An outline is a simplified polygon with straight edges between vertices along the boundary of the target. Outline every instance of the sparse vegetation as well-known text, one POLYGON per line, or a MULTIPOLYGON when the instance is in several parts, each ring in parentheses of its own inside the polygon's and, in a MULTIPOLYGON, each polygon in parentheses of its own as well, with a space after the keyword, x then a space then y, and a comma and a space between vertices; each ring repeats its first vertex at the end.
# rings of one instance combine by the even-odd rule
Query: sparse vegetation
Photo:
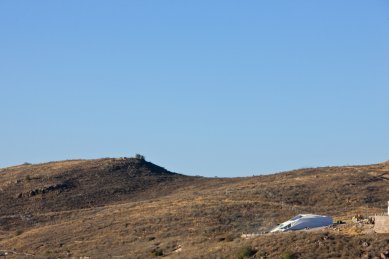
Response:
POLYGON ((235 240, 233 239, 235 239, 233 235, 229 235, 224 239, 228 242, 231 242, 235 240))
POLYGON ((291 252, 289 251, 287 251, 283 253, 282 256, 283 259, 295 259, 295 255, 291 252))
POLYGON ((51 255, 53 253, 49 250, 45 250, 47 251, 44 251, 44 255, 47 256, 51 255))
POLYGON ((155 248, 154 250, 153 248, 152 255, 157 257, 158 256, 163 256, 163 252, 161 248, 155 248))
POLYGON ((239 259, 245 259, 249 258, 255 254, 256 252, 255 250, 248 246, 244 246, 246 247, 242 247, 239 251, 236 258, 239 259))
POLYGON ((120 256, 127 258, 145 258, 168 255, 174 258, 212 258, 245 256, 258 250, 253 257, 282 258, 285 251, 293 251, 298 258, 358 258, 368 253, 372 258, 389 249, 389 235, 365 234, 364 229, 348 224, 347 220, 360 211, 372 215, 384 210, 387 203, 389 164, 354 167, 342 167, 306 169, 272 175, 241 178, 220 178, 190 177, 172 173, 152 163, 142 163, 131 158, 109 159, 95 160, 74 160, 37 165, 30 167, 16 167, 1 169, 0 178, 0 204, 2 208, 0 212, 0 246, 42 255, 48 250, 54 258, 65 257, 70 249, 73 257, 90 256, 94 258, 120 256), (334 215, 335 220, 346 220, 346 224, 335 225, 341 230, 326 229, 316 232, 293 232, 269 236, 265 235, 246 240, 240 238, 240 234, 266 231, 277 223, 304 212, 334 215), (16 235, 16 229, 29 233, 16 235), (21 181, 27 174, 32 181, 21 181), (371 196, 375 199, 362 199, 371 196))

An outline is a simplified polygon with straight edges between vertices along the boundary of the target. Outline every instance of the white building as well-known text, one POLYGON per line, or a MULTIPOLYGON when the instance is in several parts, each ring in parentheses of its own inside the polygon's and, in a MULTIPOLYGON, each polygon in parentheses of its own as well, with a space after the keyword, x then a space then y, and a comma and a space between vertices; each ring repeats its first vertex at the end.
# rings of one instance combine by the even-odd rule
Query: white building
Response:
POLYGON ((282 232, 294 230, 300 230, 310 228, 324 227, 333 224, 333 222, 332 217, 328 216, 319 215, 311 214, 299 214, 291 219, 279 225, 270 231, 271 233, 276 232, 282 232))

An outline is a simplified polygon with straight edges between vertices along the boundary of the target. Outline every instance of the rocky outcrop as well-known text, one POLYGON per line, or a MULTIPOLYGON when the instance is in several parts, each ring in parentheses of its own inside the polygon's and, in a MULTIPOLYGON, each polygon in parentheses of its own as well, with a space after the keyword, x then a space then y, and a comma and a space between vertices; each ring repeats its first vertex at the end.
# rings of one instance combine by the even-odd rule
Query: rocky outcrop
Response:
POLYGON ((21 193, 18 196, 18 198, 25 197, 23 196, 31 197, 39 194, 43 194, 53 192, 59 192, 59 193, 72 188, 76 186, 75 185, 74 182, 70 180, 67 180, 62 183, 60 183, 55 185, 51 185, 47 187, 43 188, 40 188, 32 190, 25 194, 21 193))

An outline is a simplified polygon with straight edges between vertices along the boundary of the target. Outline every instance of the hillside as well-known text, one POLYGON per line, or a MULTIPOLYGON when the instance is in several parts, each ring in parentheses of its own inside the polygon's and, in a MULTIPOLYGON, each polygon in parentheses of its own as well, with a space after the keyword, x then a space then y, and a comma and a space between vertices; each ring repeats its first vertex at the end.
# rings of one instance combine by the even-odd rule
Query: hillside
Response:
POLYGON ((7 207, 7 211, 0 211, 1 215, 23 211, 29 213, 49 211, 59 211, 101 206, 121 201, 134 201, 138 199, 149 199, 153 197, 160 197, 169 193, 174 190, 173 186, 179 187, 184 185, 189 181, 188 177, 170 172, 149 162, 133 158, 124 158, 120 159, 105 159, 89 161, 83 160, 75 160, 35 165, 24 165, 0 170, 0 178, 2 193, 0 202, 7 207))
POLYGON ((46 258, 90 256, 94 258, 118 257, 125 258, 144 258, 161 255, 173 258, 233 258, 247 245, 255 252, 255 257, 276 258, 288 251, 300 258, 320 258, 378 256, 384 251, 389 249, 389 235, 379 235, 371 232, 355 231, 355 226, 324 230, 317 232, 298 232, 261 236, 248 240, 241 239, 240 234, 267 231, 273 226, 299 213, 316 213, 332 215, 336 219, 349 220, 355 214, 373 215, 385 211, 389 193, 389 163, 364 166, 330 167, 304 169, 270 175, 239 178, 213 178, 195 177, 172 173, 147 161, 133 158, 75 160, 33 165, 23 165, 0 169, 0 250, 13 251, 17 254, 46 258))

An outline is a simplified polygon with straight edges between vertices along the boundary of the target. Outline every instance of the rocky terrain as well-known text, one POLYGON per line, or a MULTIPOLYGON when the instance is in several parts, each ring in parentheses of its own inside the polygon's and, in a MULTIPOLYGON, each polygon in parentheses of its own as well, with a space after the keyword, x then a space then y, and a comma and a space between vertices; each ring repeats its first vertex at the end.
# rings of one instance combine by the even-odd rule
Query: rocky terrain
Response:
POLYGON ((389 192, 389 163, 361 166, 329 167, 304 169, 270 175, 238 178, 209 178, 188 176, 177 174, 139 158, 107 158, 95 160, 72 160, 32 165, 28 164, 0 169, 0 254, 8 253, 7 258, 17 257, 28 258, 146 258, 163 256, 170 258, 382 258, 389 249, 389 234, 375 234, 370 227, 351 223, 350 218, 355 214, 370 215, 383 213, 386 209, 389 192), (264 233, 277 224, 299 213, 315 213, 333 216, 335 221, 344 220, 347 224, 319 230, 260 235, 250 239, 241 239, 241 233, 264 233))

